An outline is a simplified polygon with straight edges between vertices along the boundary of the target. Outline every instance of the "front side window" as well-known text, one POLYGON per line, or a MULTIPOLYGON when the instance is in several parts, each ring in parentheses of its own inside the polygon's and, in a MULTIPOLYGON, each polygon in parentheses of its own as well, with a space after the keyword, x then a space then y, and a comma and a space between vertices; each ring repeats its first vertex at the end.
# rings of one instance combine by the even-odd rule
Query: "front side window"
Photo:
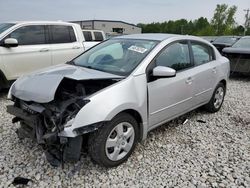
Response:
POLYGON ((163 50, 160 54, 155 60, 156 66, 163 66, 172 68, 178 71, 189 68, 193 66, 190 60, 190 58, 188 44, 186 41, 182 41, 184 42, 179 42, 172 44, 163 50))
POLYGON ((195 65, 199 65, 212 61, 214 59, 213 56, 213 49, 209 46, 205 44, 197 43, 193 42, 191 43, 192 47, 192 48, 194 60, 195 65))
POLYGON ((48 27, 50 28, 51 36, 52 37, 51 41, 52 45, 54 43, 69 43, 74 42, 76 41, 76 37, 73 29, 72 26, 55 25, 48 27))
POLYGON ((15 30, 11 34, 6 37, 9 38, 13 38, 17 39, 19 45, 31 45, 46 44, 45 27, 46 26, 40 25, 33 25, 29 26, 24 26, 15 30))
POLYGON ((95 40, 96 41, 103 41, 104 40, 103 36, 101 32, 94 32, 95 40))
POLYGON ((0 23, 0 34, 5 31, 11 27, 15 25, 16 24, 10 23, 0 23))
POLYGON ((126 76, 130 74, 156 45, 159 42, 155 41, 143 40, 121 39, 111 39, 100 44, 87 51, 80 56, 76 58, 73 62, 75 65, 89 68, 123 76, 126 76))

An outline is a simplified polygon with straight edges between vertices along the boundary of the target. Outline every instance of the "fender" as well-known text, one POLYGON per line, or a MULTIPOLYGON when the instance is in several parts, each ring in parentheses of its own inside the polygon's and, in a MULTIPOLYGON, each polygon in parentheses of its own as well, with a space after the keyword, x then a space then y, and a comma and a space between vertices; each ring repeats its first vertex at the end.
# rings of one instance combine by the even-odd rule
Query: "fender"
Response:
POLYGON ((109 121, 118 114, 123 111, 129 110, 133 110, 139 113, 141 117, 143 126, 143 132, 148 129, 143 125, 147 125, 147 95, 146 78, 145 74, 137 77, 137 79, 134 79, 133 76, 129 77, 122 81, 121 81, 114 86, 103 90, 103 91, 96 94, 87 98, 90 102, 85 105, 78 113, 75 118, 72 122, 71 126, 66 126, 62 132, 58 135, 61 136, 73 137, 78 136, 74 130, 79 128, 88 126, 96 123, 109 121))

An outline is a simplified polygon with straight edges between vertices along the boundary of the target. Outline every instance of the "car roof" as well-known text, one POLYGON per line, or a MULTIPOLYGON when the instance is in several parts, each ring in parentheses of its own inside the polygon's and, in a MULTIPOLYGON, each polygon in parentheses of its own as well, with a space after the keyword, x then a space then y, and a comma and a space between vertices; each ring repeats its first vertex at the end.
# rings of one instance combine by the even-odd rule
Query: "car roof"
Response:
POLYGON ((57 23, 62 24, 72 24, 74 23, 65 22, 58 20, 60 21, 13 21, 3 22, 6 23, 21 24, 59 24, 57 23))
POLYGON ((102 30, 94 29, 96 30, 92 29, 82 29, 82 31, 91 31, 96 32, 94 31, 101 32, 105 32, 102 30))
POLYGON ((245 37, 241 37, 241 39, 250 39, 250 36, 243 36, 245 37))
POLYGON ((216 38, 239 38, 241 36, 231 35, 227 35, 223 36, 219 36, 216 38))
POLYGON ((125 35, 119 36, 114 38, 129 39, 136 39, 151 40, 161 41, 174 37, 182 36, 181 35, 171 34, 161 34, 155 33, 151 33, 149 34, 139 34, 125 35))

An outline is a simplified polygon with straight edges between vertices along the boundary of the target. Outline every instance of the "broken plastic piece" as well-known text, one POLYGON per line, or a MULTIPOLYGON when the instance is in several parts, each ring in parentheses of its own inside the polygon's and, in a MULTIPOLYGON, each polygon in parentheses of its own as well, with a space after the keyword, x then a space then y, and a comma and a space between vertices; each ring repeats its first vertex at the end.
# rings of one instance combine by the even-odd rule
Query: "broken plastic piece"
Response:
POLYGON ((188 119, 185 119, 185 121, 183 123, 184 126, 188 121, 188 119))

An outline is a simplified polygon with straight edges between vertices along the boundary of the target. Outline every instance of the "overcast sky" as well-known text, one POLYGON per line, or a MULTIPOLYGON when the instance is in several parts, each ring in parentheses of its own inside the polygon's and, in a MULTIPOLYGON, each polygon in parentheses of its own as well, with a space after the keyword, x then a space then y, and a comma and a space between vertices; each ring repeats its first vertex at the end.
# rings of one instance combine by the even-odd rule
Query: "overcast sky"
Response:
POLYGON ((216 4, 220 4, 225 3, 231 5, 236 5, 238 8, 236 19, 239 24, 244 24, 245 14, 244 9, 250 8, 250 0, 180 0, 107 0, 91 0, 87 1, 81 0, 10 0, 0 0, 0 22, 8 21, 29 20, 62 20, 66 21, 71 20, 102 19, 113 20, 120 20, 136 24, 141 23, 159 22, 184 18, 189 20, 198 18, 202 16, 211 20, 216 4))

